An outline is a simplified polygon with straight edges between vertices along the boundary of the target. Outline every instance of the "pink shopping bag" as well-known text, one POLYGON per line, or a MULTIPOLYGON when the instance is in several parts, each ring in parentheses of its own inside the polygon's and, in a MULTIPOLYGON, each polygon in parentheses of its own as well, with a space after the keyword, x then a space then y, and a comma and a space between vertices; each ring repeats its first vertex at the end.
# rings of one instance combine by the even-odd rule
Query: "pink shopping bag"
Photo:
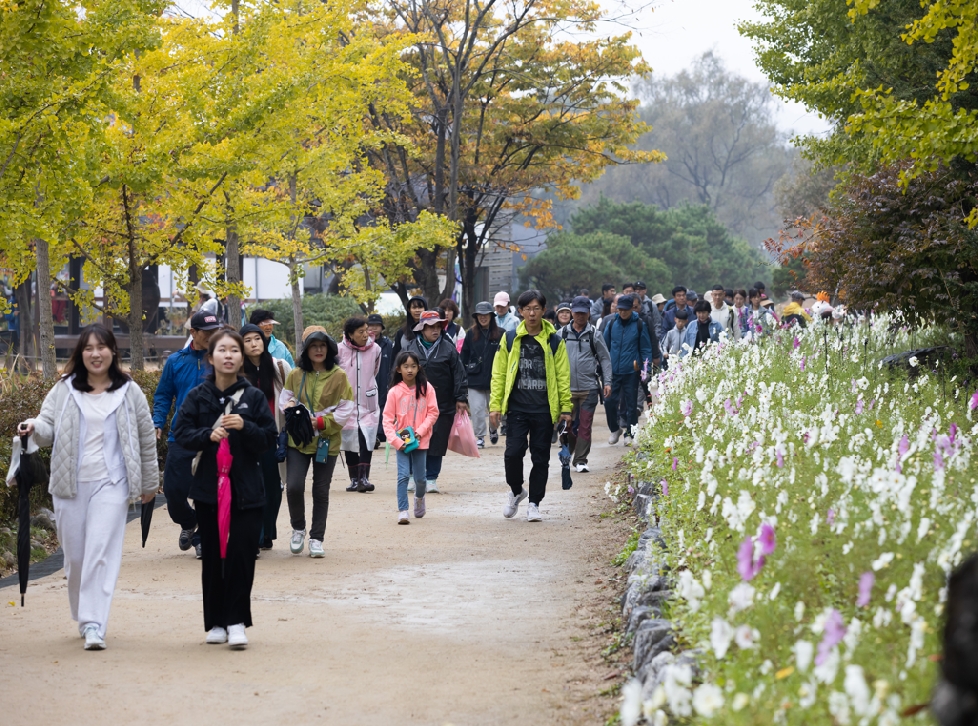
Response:
POLYGON ((456 413, 448 441, 448 449, 464 456, 479 458, 480 456, 476 440, 469 415, 464 411, 456 413))

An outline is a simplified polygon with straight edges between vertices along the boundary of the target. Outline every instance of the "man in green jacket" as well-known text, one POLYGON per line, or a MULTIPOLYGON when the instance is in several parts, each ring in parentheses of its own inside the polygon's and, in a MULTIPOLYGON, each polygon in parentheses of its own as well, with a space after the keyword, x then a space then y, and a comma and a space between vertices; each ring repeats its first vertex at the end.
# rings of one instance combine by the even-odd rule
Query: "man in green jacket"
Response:
POLYGON ((528 290, 518 297, 517 306, 523 319, 514 332, 504 335, 494 359, 490 395, 490 423, 493 428, 498 428, 501 416, 507 414, 507 442, 504 456, 506 479, 511 491, 503 513, 507 519, 516 515, 520 501, 529 497, 527 520, 531 522, 542 521, 538 506, 545 496, 553 428, 558 420, 571 421, 570 369, 566 347, 551 323, 542 317, 546 308, 546 298, 538 290, 528 290), (523 486, 523 460, 529 447, 532 466, 529 479, 529 493, 523 486))

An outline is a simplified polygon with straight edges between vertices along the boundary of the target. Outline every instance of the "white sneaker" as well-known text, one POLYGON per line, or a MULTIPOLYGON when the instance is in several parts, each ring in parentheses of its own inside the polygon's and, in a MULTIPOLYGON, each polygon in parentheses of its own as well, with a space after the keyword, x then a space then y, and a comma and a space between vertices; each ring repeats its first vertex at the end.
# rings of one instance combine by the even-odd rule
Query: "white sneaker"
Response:
POLYGON ((323 547, 322 541, 313 539, 309 539, 309 556, 313 558, 323 558, 325 554, 323 547))
POLYGON ((633 438, 631 435, 627 434, 625 435, 624 444, 626 446, 632 446, 633 442, 633 438))
POLYGON ((399 512, 398 519, 398 525, 410 525, 409 516, 409 510, 404 510, 399 512))
POLYGON ((223 644, 228 642, 228 634, 225 628, 217 626, 215 626, 208 632, 205 643, 210 644, 223 644))
POLYGON ((503 514, 505 518, 511 518, 516 515, 520 502, 527 498, 528 494, 526 488, 523 488, 518 496, 513 494, 510 490, 508 494, 508 502, 504 509, 503 514))
POLYGON ((477 448, 481 449, 485 449, 485 444, 484 437, 480 437, 476 439, 477 443, 477 448))
POLYGON ((609 445, 615 445, 619 440, 623 430, 619 429, 610 434, 608 441, 609 445))
POLYGON ((244 649, 248 644, 248 640, 245 631, 245 626, 242 622, 238 624, 228 626, 227 642, 232 649, 244 649))
POLYGON ((290 549, 293 554, 301 554, 304 548, 305 530, 293 530, 293 532, 290 544, 290 549))
POLYGON ((441 493, 437 486, 437 479, 427 481, 426 487, 426 493, 441 493))
POLYGON ((575 466, 577 472, 580 473, 588 472, 590 471, 586 463, 580 463, 575 466))
POLYGON ((416 483, 414 477, 410 475, 407 490, 409 492, 415 492, 416 488, 416 483))
POLYGON ((104 641, 98 634, 98 627, 95 623, 90 623, 84 627, 83 634, 85 639, 84 650, 103 650, 107 647, 104 641))
POLYGON ((538 522, 542 521, 542 517, 537 504, 529 503, 527 509, 527 522, 538 522))

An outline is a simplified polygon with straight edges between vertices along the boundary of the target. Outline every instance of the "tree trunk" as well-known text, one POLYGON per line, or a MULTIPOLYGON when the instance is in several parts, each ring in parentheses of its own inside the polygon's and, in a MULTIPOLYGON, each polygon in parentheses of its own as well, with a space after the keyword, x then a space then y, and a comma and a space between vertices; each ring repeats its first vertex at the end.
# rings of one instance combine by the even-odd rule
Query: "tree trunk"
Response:
POLYGON ((302 306, 302 297, 298 282, 298 264, 294 258, 290 258, 289 265, 289 271, 291 286, 295 338, 296 358, 301 354, 302 346, 302 332, 304 329, 304 322, 302 306))
POLYGON ((429 307, 435 307, 440 299, 438 296, 441 291, 437 273, 437 264, 442 248, 436 247, 432 250, 417 250, 417 256, 421 262, 420 266, 414 269, 414 278, 428 302, 429 307))
POLYGON ((51 284, 49 246, 46 240, 39 238, 35 240, 37 260, 38 306, 39 320, 39 342, 42 374, 45 379, 51 379, 56 377, 58 373, 56 361, 56 355, 54 333, 54 324, 50 292, 51 284))
MULTIPOLYGON (((239 250, 239 238, 233 223, 227 226, 226 231, 226 279, 229 284, 241 284, 241 260, 239 250)), ((226 299, 229 325, 236 330, 241 328, 241 300, 237 295, 231 294, 226 299)))
POLYGON ((132 216, 133 212, 129 206, 129 197, 127 188, 123 185, 122 194, 127 230, 128 278, 129 309, 128 320, 130 344, 130 369, 136 371, 142 371, 144 367, 144 353, 142 332, 143 328, 142 321, 142 267, 136 245, 135 232, 132 216))
POLYGON ((33 337, 32 333, 33 323, 31 300, 31 278, 29 277, 21 285, 16 286, 15 293, 19 310, 18 316, 19 332, 19 352, 23 362, 22 366, 27 371, 34 370, 33 337))

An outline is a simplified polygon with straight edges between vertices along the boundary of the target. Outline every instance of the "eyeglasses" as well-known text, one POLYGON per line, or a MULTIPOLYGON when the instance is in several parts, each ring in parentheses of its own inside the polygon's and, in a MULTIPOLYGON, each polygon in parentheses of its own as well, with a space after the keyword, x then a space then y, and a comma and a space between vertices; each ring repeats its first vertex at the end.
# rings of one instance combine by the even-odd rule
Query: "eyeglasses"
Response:
POLYGON ((538 313, 543 312, 543 308, 538 306, 527 306, 522 309, 524 313, 538 313))

